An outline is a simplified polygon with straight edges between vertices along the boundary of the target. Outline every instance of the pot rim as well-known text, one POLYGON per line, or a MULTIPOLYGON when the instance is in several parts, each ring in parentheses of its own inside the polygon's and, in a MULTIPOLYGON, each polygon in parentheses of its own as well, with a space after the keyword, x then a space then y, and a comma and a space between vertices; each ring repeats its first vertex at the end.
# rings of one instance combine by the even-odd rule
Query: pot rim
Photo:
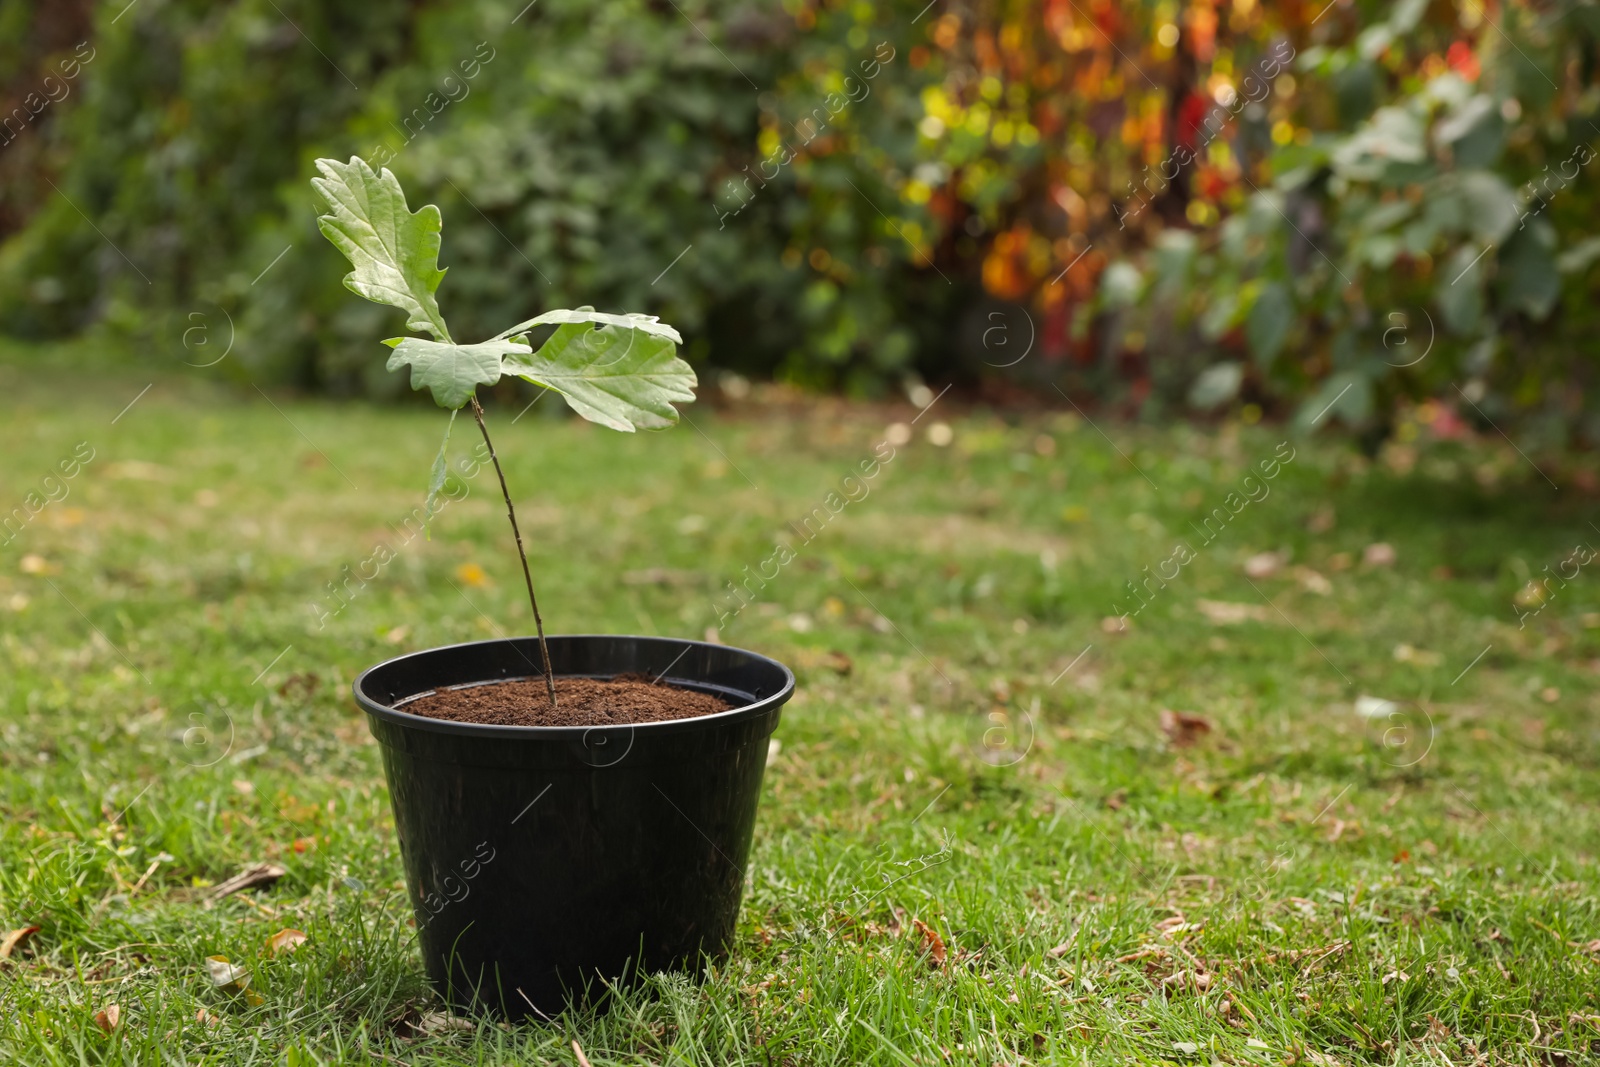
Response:
MULTIPOLYGON (((478 646, 511 644, 520 640, 537 640, 535 636, 493 638, 422 649, 386 660, 363 670, 352 683, 352 692, 359 706, 369 715, 404 728, 451 734, 470 739, 579 740, 594 731, 644 731, 657 736, 734 724, 759 717, 778 708, 790 699, 796 686, 794 673, 783 663, 756 652, 734 646, 682 638, 620 634, 547 634, 547 640, 624 640, 657 642, 678 646, 703 647, 734 652, 779 669, 785 681, 778 691, 751 703, 722 712, 683 719, 627 724, 600 724, 584 726, 525 726, 458 722, 418 715, 379 703, 365 694, 363 686, 369 675, 406 659, 478 646)), ((542 678, 542 673, 518 677, 542 678)), ((491 681, 517 680, 508 678, 491 681)))

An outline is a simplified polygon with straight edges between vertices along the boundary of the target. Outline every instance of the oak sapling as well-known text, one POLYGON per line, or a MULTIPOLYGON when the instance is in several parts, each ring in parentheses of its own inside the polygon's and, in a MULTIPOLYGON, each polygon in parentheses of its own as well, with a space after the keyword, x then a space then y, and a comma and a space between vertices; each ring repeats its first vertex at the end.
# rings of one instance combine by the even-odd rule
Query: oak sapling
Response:
POLYGON ((429 335, 390 338, 389 371, 410 367, 413 389, 429 389, 436 403, 452 413, 429 479, 426 512, 430 518, 447 475, 446 451, 456 412, 470 406, 498 476, 537 629, 550 705, 556 705, 553 671, 527 559, 508 488, 475 393, 479 385, 492 386, 508 374, 560 393, 570 407, 584 418, 623 432, 670 427, 678 421, 674 402, 692 402, 697 379, 689 365, 675 355, 679 332, 650 315, 598 313, 590 307, 547 311, 481 342, 466 345, 453 341, 434 295, 446 272, 437 266, 443 217, 431 203, 411 213, 399 182, 387 168, 377 172, 357 156, 346 163, 324 158, 315 162, 321 176, 311 181, 327 212, 319 216, 320 231, 348 258, 353 268, 344 285, 367 299, 405 310, 408 330, 429 335), (543 324, 557 327, 536 351, 528 333, 543 324))

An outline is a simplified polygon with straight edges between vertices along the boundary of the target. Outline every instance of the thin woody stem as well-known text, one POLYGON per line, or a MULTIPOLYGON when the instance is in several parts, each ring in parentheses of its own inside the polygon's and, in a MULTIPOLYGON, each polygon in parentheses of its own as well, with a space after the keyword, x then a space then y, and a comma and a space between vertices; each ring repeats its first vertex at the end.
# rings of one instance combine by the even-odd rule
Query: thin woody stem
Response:
POLYGON ((544 675, 551 707, 556 708, 557 702, 553 682, 553 672, 540 614, 535 597, 531 574, 507 485, 484 420, 482 407, 474 394, 470 401, 473 414, 481 432, 498 476, 525 579, 529 599, 535 621, 543 661, 544 675))

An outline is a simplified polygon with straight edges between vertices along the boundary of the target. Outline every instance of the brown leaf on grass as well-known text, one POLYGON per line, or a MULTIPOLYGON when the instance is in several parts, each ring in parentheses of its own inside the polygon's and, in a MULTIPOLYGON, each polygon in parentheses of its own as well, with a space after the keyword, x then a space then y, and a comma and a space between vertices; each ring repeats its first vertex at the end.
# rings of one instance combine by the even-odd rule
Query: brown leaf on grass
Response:
POLYGON ((421 1014, 418 1024, 410 1024, 413 1028, 426 1033, 467 1032, 474 1030, 474 1025, 470 1020, 442 1012, 428 1012, 421 1014))
POLYGON ((1287 562, 1288 554, 1284 552, 1265 552, 1250 556, 1244 561, 1243 570, 1247 577, 1254 579, 1262 579, 1270 577, 1277 573, 1287 562))
POLYGON ((273 863, 263 863, 246 868, 230 878, 211 887, 206 893, 207 902, 213 903, 243 890, 271 884, 287 874, 286 867, 273 863))
POLYGON ((1174 747, 1186 747, 1195 743, 1202 737, 1213 730, 1212 723, 1206 717, 1186 712, 1176 712, 1169 709, 1161 709, 1159 716, 1160 727, 1174 747))
POLYGON ((1396 562, 1397 554, 1393 546, 1384 542, 1378 542, 1367 545, 1364 549, 1362 555, 1362 562, 1369 566, 1391 566, 1396 562))
POLYGON ((97 1026, 104 1032, 109 1034, 117 1029, 120 1025, 120 1007, 116 1004, 111 1004, 94 1015, 94 1020, 97 1026))
POLYGON ((1202 993, 1209 990, 1214 980, 1213 976, 1197 969, 1193 971, 1179 970, 1161 980, 1162 987, 1169 987, 1174 991, 1188 991, 1198 993, 1202 993))
POLYGON ((1331 955, 1341 953, 1350 947, 1351 942, 1343 939, 1322 946, 1277 952, 1246 960, 1240 964, 1240 968, 1248 968, 1257 965, 1265 965, 1280 962, 1296 962, 1309 957, 1315 957, 1313 964, 1317 963, 1331 955))
POLYGON ((1058 959, 1064 956, 1072 950, 1076 935, 1074 934, 1073 938, 1069 938, 1069 940, 1051 948, 1044 954, 1049 958, 1054 959, 1058 959))
MULTIPOLYGON (((1593 954, 1600 954, 1600 939, 1590 941, 1583 945, 1583 951, 1593 954)), ((4 951, 0 951, 0 956, 5 956, 4 951)))
POLYGON ((1234 625, 1249 621, 1268 621, 1272 616, 1270 609, 1266 605, 1260 604, 1216 601, 1202 598, 1195 601, 1196 609, 1210 622, 1215 625, 1234 625))
POLYGON ((244 966, 231 964, 224 956, 215 955, 206 957, 205 966, 208 977, 215 987, 242 990, 246 988, 250 981, 250 975, 244 966))
POLYGON ((577 1061, 579 1067, 592 1067, 586 1056, 578 1041, 574 1038, 572 1045, 577 1061))
POLYGON ((920 920, 913 919, 912 923, 922 936, 924 946, 935 966, 941 966, 947 958, 947 948, 942 938, 936 930, 920 920))
POLYGON ((31 925, 11 930, 0 941, 0 959, 9 958, 14 950, 27 938, 40 929, 39 925, 31 925))
POLYGON ((195 1019, 196 1022, 207 1026, 216 1026, 220 1025, 222 1020, 217 1016, 202 1007, 196 1012, 195 1019))
POLYGON ((1306 591, 1318 595, 1325 596, 1330 595, 1333 591, 1332 583, 1324 576, 1311 568, 1303 566, 1294 567, 1291 573, 1306 591))
POLYGON ((292 952, 308 940, 308 935, 302 931, 294 928, 285 928, 272 935, 267 939, 266 946, 268 955, 278 955, 283 953, 292 952))
POLYGON ((1100 625, 1102 632, 1115 635, 1123 635, 1131 632, 1132 626, 1130 619, 1126 614, 1121 616, 1108 616, 1103 618, 1100 625))
POLYGON ((853 660, 845 653, 838 650, 829 650, 803 649, 798 652, 796 657, 800 666, 808 669, 821 668, 829 669, 842 676, 847 676, 853 671, 853 660))

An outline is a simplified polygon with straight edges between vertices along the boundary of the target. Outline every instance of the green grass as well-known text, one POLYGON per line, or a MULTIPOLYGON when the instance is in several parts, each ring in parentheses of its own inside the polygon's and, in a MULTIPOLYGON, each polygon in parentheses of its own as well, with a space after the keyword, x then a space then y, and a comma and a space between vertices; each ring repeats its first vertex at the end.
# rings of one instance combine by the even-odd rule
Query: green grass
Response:
MULTIPOLYGON (((736 943, 728 960, 695 980, 661 975, 604 1014, 570 1013, 559 1024, 424 1034, 413 1028, 433 1006, 421 975, 378 756, 347 689, 362 668, 402 651, 531 628, 490 473, 320 629, 313 605, 416 506, 444 418, 435 410, 337 406, 165 377, 114 422, 149 379, 48 371, 49 356, 5 358, 0 512, 19 504, 83 441, 95 456, 0 555, 0 930, 40 926, 0 967, 0 1062, 23 1064, 575 1063, 574 1038, 593 1064, 1581 1063, 1600 1047, 1600 898, 1595 871, 1600 723, 1600 582, 1586 567, 1519 630, 1512 598, 1581 542, 1600 543, 1579 458, 1538 457, 1559 492, 1496 435, 1469 444, 1420 440, 1371 465, 1334 440, 1299 441, 1294 459, 1208 548, 1190 528, 1284 439, 1274 428, 1098 427, 1051 412, 1008 418, 941 402, 873 480, 722 634, 795 666, 801 685, 776 734, 736 943), (1179 538, 1197 554, 1122 634, 1102 629, 1126 581, 1169 558, 1179 538), (268 858, 290 870, 276 886, 204 908, 193 891, 268 858), (214 954, 249 967, 249 995, 213 989, 203 963, 214 954), (1203 716, 1213 729, 1180 747, 1161 729, 1162 708, 1203 716), (1251 584, 1240 568, 1250 554, 1284 548, 1291 565, 1251 584), (1394 720, 1363 721, 1352 708, 1361 694, 1400 701, 1394 720), (269 958, 265 941, 290 926, 310 935, 295 953, 269 958), (1237 624, 1211 622, 1200 601, 1236 604, 1237 624), (1396 548, 1392 567, 1360 562, 1378 540, 1396 548), (93 1017, 114 1002, 123 1024, 105 1035, 93 1017), (925 432, 943 418, 955 441, 937 448, 925 432)), ((719 589, 771 555, 774 536, 823 500, 911 409, 765 405, 740 414, 696 404, 693 428, 634 438, 562 419, 548 400, 513 425, 510 396, 491 408, 551 629, 703 636, 719 589)))

